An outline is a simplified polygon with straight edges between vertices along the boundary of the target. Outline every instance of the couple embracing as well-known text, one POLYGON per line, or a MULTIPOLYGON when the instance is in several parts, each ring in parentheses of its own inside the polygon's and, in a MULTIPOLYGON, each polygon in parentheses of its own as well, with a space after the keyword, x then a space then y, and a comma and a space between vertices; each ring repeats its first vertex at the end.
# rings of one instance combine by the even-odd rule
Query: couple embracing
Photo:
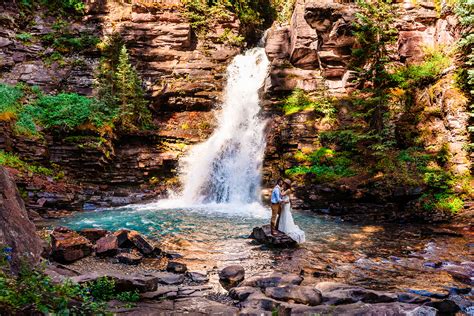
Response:
POLYGON ((273 236, 277 234, 276 230, 283 232, 298 243, 303 243, 305 240, 305 234, 294 222, 291 210, 290 196, 291 192, 291 182, 288 180, 279 179, 273 189, 271 197, 271 207, 272 211, 271 224, 271 232, 273 236))

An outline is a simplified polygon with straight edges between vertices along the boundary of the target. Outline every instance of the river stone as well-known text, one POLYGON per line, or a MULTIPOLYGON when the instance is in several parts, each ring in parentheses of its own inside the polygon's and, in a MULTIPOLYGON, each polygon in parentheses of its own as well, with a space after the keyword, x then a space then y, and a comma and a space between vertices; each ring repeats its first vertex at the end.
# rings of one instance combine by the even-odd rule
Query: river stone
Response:
POLYGON ((245 300, 239 304, 240 307, 246 309, 259 310, 268 311, 273 312, 271 311, 277 310, 281 303, 273 299, 266 296, 262 293, 262 292, 258 291, 254 293, 253 293, 248 296, 246 300, 245 300))
POLYGON ((143 257, 143 255, 137 251, 133 251, 131 252, 125 252, 117 254, 115 257, 120 263, 131 265, 137 265, 142 261, 143 257))
POLYGON ((65 263, 70 263, 76 261, 89 255, 92 253, 92 245, 90 241, 86 238, 80 235, 76 232, 64 227, 56 227, 51 234, 51 254, 54 260, 58 262, 65 263))
POLYGON ((435 308, 439 313, 441 315, 455 315, 459 310, 460 312, 460 308, 454 301, 450 300, 444 300, 440 301, 435 301, 426 303, 425 305, 431 307, 435 308))
POLYGON ((219 280, 223 287, 228 290, 236 286, 245 279, 245 271, 243 267, 239 265, 232 265, 227 267, 226 267, 219 272, 219 280))
POLYGON ((278 315, 290 315, 294 316, 305 315, 333 315, 356 316, 366 315, 371 316, 377 316, 381 315, 386 316, 399 316, 403 315, 424 316, 436 316, 436 309, 426 306, 419 306, 412 304, 408 304, 396 302, 388 303, 368 304, 361 302, 351 304, 334 306, 330 305, 307 306, 300 304, 280 304, 277 310, 278 315))
POLYGON ((127 275, 116 273, 90 273, 71 278, 71 281, 75 282, 80 284, 88 282, 93 282, 102 277, 107 277, 113 279, 115 283, 116 290, 120 292, 127 291, 132 291, 136 290, 141 293, 154 291, 157 289, 157 285, 159 281, 159 277, 153 274, 139 274, 127 275))
POLYGON ((277 231, 275 236, 271 234, 271 229, 270 225, 265 225, 261 227, 256 227, 254 228, 250 237, 260 243, 269 245, 277 247, 294 247, 298 244, 295 241, 285 234, 279 231, 277 231))
POLYGON ((169 272, 178 273, 184 273, 187 271, 187 267, 185 264, 177 262, 168 262, 166 270, 169 272))
POLYGON ((11 247, 11 253, 8 248, 1 251, 11 256, 10 266, 15 273, 19 271, 22 264, 28 263, 31 267, 39 262, 42 251, 42 242, 36 233, 35 225, 30 221, 23 201, 20 195, 15 183, 5 168, 0 165, 0 245, 11 247))
POLYGON ((130 231, 128 234, 128 238, 133 245, 143 254, 145 255, 149 255, 153 253, 154 249, 154 247, 142 236, 136 231, 130 231))
POLYGON ((281 301, 294 301, 295 303, 299 303, 308 305, 313 306, 321 304, 322 300, 321 292, 317 290, 314 287, 308 286, 287 285, 280 287, 272 287, 266 288, 265 293, 268 296, 274 299, 281 301))
POLYGON ((209 281, 209 276, 208 278, 207 273, 197 272, 188 272, 187 271, 186 276, 191 279, 192 282, 201 283, 205 283, 209 281))
POLYGON ((316 289, 320 291, 324 299, 325 304, 333 305, 348 304, 358 302, 360 301, 366 303, 384 303, 397 301, 397 295, 393 293, 389 293, 370 290, 355 286, 334 282, 322 282, 316 285, 316 289))
POLYGON ((242 301, 246 300, 251 294, 258 292, 260 292, 260 289, 253 287, 245 286, 241 286, 243 287, 235 287, 231 289, 230 288, 229 295, 230 297, 237 300, 242 301))
POLYGON ((118 250, 118 243, 119 245, 118 238, 114 235, 108 235, 106 236, 101 238, 97 240, 96 245, 96 255, 99 256, 112 256, 116 254, 118 250))
POLYGON ((158 279, 158 283, 168 285, 173 285, 180 284, 184 282, 185 276, 182 274, 177 274, 169 272, 159 272, 154 274, 157 278, 158 279))
POLYGON ((242 282, 239 286, 245 286, 256 287, 264 289, 270 287, 275 287, 289 285, 300 285, 303 280, 301 276, 293 274, 277 272, 274 272, 270 274, 258 274, 251 277, 242 282))
POLYGON ((94 243, 101 238, 106 236, 109 232, 107 230, 98 228, 86 228, 88 229, 83 229, 78 232, 81 235, 85 237, 94 243))
POLYGON ((156 290, 152 292, 148 292, 141 294, 141 298, 146 299, 156 299, 167 298, 176 297, 178 292, 178 286, 161 286, 156 289, 156 290))

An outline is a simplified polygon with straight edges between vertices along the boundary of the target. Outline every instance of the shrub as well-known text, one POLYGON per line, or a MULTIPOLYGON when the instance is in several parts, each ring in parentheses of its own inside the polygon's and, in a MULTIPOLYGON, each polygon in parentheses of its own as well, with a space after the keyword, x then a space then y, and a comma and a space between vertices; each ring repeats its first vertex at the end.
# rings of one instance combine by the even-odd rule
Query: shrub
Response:
POLYGON ((21 33, 16 35, 16 38, 24 42, 27 42, 31 40, 33 36, 32 35, 31 33, 21 33))
POLYGON ((329 119, 333 119, 337 111, 333 104, 331 100, 325 96, 313 97, 309 96, 304 90, 300 89, 295 89, 288 97, 283 100, 282 108, 286 115, 290 115, 296 113, 307 110, 311 110, 317 113, 321 116, 329 119))
POLYGON ((60 128, 66 130, 71 130, 88 123, 100 128, 108 118, 106 114, 101 111, 100 103, 96 100, 92 99, 73 93, 63 94, 65 93, 54 96, 42 96, 31 106, 30 111, 33 117, 37 118, 45 128, 60 128))
POLYGON ((19 108, 19 103, 18 105, 19 99, 23 97, 23 92, 19 86, 13 86, 0 83, 0 121, 9 121, 13 119, 17 116, 19 108))
POLYGON ((422 198, 423 204, 422 204, 424 209, 429 211, 433 210, 453 213, 454 215, 464 208, 464 203, 462 199, 457 196, 453 194, 445 193, 438 193, 433 195, 426 195, 422 198))
POLYGON ((11 153, 0 150, 0 165, 6 166, 17 169, 23 172, 28 172, 50 176, 54 173, 51 169, 41 166, 33 165, 28 163, 24 161, 16 155, 11 153))
POLYGON ((115 281, 111 278, 106 277, 102 277, 97 279, 97 280, 93 282, 87 282, 86 287, 89 293, 96 299, 102 301, 107 301, 113 299, 115 296, 115 281))
POLYGON ((322 132, 319 134, 319 138, 322 144, 326 145, 329 144, 334 144, 340 147, 344 151, 354 151, 357 145, 361 138, 357 133, 352 130, 340 130, 336 131, 332 131, 322 132))
POLYGON ((450 59, 443 51, 433 51, 427 55, 422 63, 418 65, 409 65, 401 68, 391 75, 391 79, 400 87, 404 89, 413 88, 421 84, 433 81, 439 76, 444 69, 450 65, 450 59))

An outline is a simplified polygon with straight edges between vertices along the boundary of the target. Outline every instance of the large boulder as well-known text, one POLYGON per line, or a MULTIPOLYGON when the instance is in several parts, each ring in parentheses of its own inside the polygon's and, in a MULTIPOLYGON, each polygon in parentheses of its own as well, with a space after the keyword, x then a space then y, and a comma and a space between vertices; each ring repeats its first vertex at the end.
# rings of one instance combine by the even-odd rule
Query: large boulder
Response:
POLYGON ((294 247, 298 244, 295 241, 285 234, 279 231, 277 231, 275 235, 272 235, 270 225, 266 225, 254 228, 250 237, 256 240, 257 242, 277 247, 294 247))
POLYGON ((227 267, 226 267, 219 272, 219 280, 223 287, 228 290, 236 286, 245 279, 245 271, 243 267, 238 265, 232 265, 227 267))
POLYGON ((398 300, 397 294, 392 293, 376 291, 371 290, 360 287, 334 282, 322 282, 316 285, 316 289, 320 291, 324 299, 325 304, 335 305, 357 303, 355 302, 372 303, 385 303, 394 302, 398 300))
POLYGON ((22 199, 15 184, 8 174, 5 168, 0 166, 0 256, 6 255, 9 260, 13 272, 18 272, 22 261, 32 265, 38 263, 43 248, 41 240, 36 233, 35 225, 30 221, 22 199), (2 252, 2 247, 6 247, 2 252))
POLYGON ((265 293, 268 296, 274 299, 281 301, 293 301, 296 303, 304 304, 313 306, 318 305, 322 303, 322 297, 321 292, 317 290, 313 287, 309 286, 285 285, 287 286, 266 288, 265 293))
POLYGON ((259 287, 257 288, 265 289, 271 287, 276 287, 290 285, 300 285, 304 279, 301 276, 293 274, 276 272, 268 274, 264 273, 255 275, 247 279, 240 284, 240 286, 259 287))
POLYGON ((81 235, 76 232, 64 227, 57 227, 51 234, 51 244, 52 256, 55 261, 63 263, 70 263, 85 257, 91 254, 93 250, 93 246, 91 242, 85 237, 81 235))

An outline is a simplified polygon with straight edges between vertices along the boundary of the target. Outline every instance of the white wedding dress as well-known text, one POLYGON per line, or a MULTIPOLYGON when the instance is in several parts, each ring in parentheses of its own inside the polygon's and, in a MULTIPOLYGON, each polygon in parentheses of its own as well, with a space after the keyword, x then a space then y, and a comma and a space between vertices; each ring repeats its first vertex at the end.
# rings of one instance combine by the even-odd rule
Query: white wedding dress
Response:
MULTIPOLYGON (((291 211, 291 203, 282 203, 282 209, 279 222, 278 230, 284 233, 290 237, 298 243, 302 243, 305 242, 305 232, 298 227, 295 223, 291 211)), ((289 201, 289 197, 284 195, 283 200, 285 202, 289 201)))

